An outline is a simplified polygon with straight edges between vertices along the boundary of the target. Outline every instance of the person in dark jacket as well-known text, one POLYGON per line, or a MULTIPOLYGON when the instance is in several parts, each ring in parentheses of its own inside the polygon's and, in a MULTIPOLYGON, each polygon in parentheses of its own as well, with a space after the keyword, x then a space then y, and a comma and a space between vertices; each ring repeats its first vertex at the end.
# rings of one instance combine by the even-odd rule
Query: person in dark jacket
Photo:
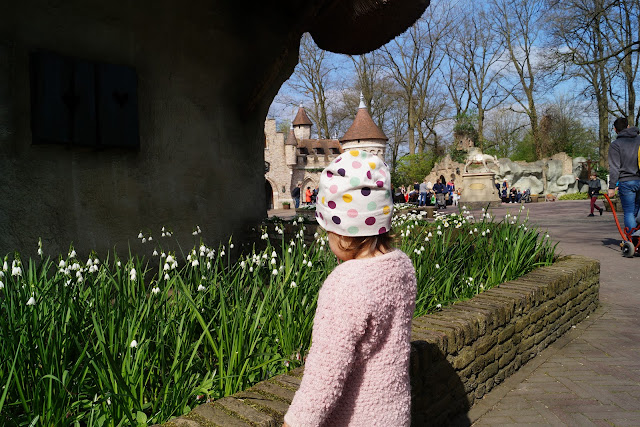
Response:
POLYGON ((623 117, 617 118, 614 122, 614 128, 617 134, 617 138, 611 143, 608 156, 610 177, 608 192, 609 197, 614 197, 616 186, 618 189, 619 195, 624 213, 624 222, 625 228, 631 230, 637 227, 636 218, 640 210, 640 170, 638 160, 638 152, 640 148, 640 139, 639 135, 640 131, 637 127, 629 127, 627 119, 623 117))
POLYGON ((588 196, 590 199, 590 212, 589 217, 594 217, 594 208, 598 210, 601 216, 604 209, 598 206, 596 202, 598 196, 601 190, 601 184, 595 173, 591 173, 588 181, 580 179, 577 176, 575 180, 582 184, 588 184, 588 196))
POLYGON ((295 209, 299 208, 300 203, 301 189, 301 184, 299 181, 297 185, 291 192, 291 194, 294 201, 295 209))
POLYGON ((446 183, 445 177, 441 175, 440 177, 434 185, 433 190, 436 196, 436 209, 446 209, 445 193, 447 192, 446 183))

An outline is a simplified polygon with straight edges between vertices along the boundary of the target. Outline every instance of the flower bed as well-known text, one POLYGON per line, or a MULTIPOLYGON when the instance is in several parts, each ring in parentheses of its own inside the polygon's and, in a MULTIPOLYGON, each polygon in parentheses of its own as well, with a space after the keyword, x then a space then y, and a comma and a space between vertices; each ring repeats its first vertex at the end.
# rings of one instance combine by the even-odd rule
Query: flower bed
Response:
MULTIPOLYGON (((272 225, 279 240, 275 246, 264 229, 262 235, 265 250, 255 250, 233 262, 230 253, 233 243, 214 248, 198 243, 184 258, 158 247, 149 258, 130 256, 122 259, 114 253, 102 261, 93 254, 84 263, 72 249, 62 257, 21 260, 19 254, 5 258, 0 279, 0 341, 0 383, 5 387, 0 397, 0 424, 36 423, 45 425, 80 424, 95 425, 160 423, 188 412, 196 405, 231 394, 300 365, 308 348, 318 289, 336 263, 321 232, 305 243, 305 225, 296 219, 296 236, 285 239, 285 225, 272 225)), ((485 215, 476 221, 465 211, 459 215, 440 216, 431 224, 422 215, 402 214, 393 219, 399 247, 413 259, 418 279, 417 315, 435 311, 456 300, 464 299, 553 261, 555 247, 547 237, 510 214, 498 221, 485 215)))

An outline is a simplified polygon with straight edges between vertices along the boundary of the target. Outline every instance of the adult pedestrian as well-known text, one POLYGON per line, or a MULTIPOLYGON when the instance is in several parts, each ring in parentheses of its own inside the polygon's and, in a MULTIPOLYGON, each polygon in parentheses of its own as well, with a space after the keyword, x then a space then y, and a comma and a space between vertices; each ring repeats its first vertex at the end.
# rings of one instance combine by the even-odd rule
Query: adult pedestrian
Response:
POLYGON ((418 206, 426 206, 427 188, 426 178, 419 186, 419 201, 418 206))
POLYGON ((301 189, 301 182, 298 182, 296 187, 291 190, 291 195, 293 199, 294 203, 296 209, 299 208, 300 203, 301 189))
POLYGON ((601 216, 604 209, 598 206, 596 202, 598 196, 601 190, 601 184, 595 173, 591 173, 588 181, 579 179, 577 176, 576 179, 579 183, 588 185, 588 196, 590 199, 590 213, 587 217, 594 217, 594 208, 598 210, 601 216))
MULTIPOLYGON (((640 172, 638 154, 640 147, 640 130, 636 127, 629 127, 627 118, 621 117, 614 120, 614 128, 618 137, 610 144, 608 157, 610 178, 608 193, 609 197, 613 197, 617 186, 624 214, 624 224, 626 229, 631 230, 637 227, 636 218, 640 210, 640 172)), ((640 235, 637 231, 635 235, 640 235)))
POLYGON ((434 184, 433 189, 435 193, 436 201, 436 209, 446 209, 445 194, 447 192, 446 185, 446 181, 443 175, 441 175, 439 180, 434 184))

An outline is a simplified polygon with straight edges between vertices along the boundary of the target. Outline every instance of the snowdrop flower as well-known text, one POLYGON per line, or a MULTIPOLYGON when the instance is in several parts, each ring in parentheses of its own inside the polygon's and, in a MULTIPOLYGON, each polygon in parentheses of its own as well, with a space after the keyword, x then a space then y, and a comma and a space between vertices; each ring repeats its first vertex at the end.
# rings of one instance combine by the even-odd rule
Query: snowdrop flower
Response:
POLYGON ((158 254, 157 250, 154 250, 153 254, 152 252, 152 256, 158 256, 158 254))
POLYGON ((3 267, 3 271, 7 271, 8 269, 8 265, 6 261, 4 261, 3 267))
POLYGON ((233 243, 231 243, 229 247, 231 249, 233 249, 235 247, 233 243))
POLYGON ((206 289, 206 287, 201 284, 200 284, 197 289, 197 291, 202 292, 200 291, 205 291, 206 289))
POLYGON ((437 309, 441 309, 442 308, 442 304, 437 304, 436 307, 437 309))
POLYGON ((432 233, 430 232, 429 231, 427 237, 432 237, 432 233))
POLYGON ((42 256, 43 254, 42 248, 38 248, 37 252, 39 256, 42 256))
POLYGON ((211 262, 207 262, 206 266, 208 268, 206 269, 211 269, 211 262))
POLYGON ((276 264, 276 259, 274 258, 272 258, 270 262, 273 266, 274 265, 276 264))
POLYGON ((138 346, 138 342, 134 339, 130 344, 130 348, 136 348, 138 346))
POLYGON ((244 260, 242 261, 241 261, 240 265, 243 270, 246 266, 246 264, 244 260))
POLYGON ((170 267, 168 263, 165 263, 163 267, 164 272, 165 271, 167 271, 171 268, 170 267))
POLYGON ((220 253, 221 258, 223 256, 225 256, 225 252, 223 249, 220 253))
POLYGON ((297 286, 297 285, 293 280, 290 285, 290 288, 296 288, 297 286))
POLYGON ((130 272, 130 280, 132 281, 136 281, 137 272, 136 272, 135 268, 132 268, 130 272))
POLYGON ((142 239, 144 237, 142 232, 141 231, 137 237, 140 239, 142 239))
POLYGON ((272 275, 276 276, 278 274, 278 270, 277 269, 273 269, 272 274, 272 275))
POLYGON ((254 270, 252 266, 249 268, 249 272, 253 272, 254 270))
POLYGON ((141 243, 146 243, 146 238, 142 238, 141 243))
POLYGON ((168 281, 169 279, 170 281, 170 277, 168 273, 165 273, 164 278, 164 279, 168 281))
POLYGON ((69 255, 69 258, 75 258, 76 256, 76 251, 74 250, 72 250, 69 255))
POLYGON ((149 236, 148 239, 148 241, 152 241, 153 240, 152 236, 149 236))
POLYGON ((4 289, 4 284, 0 279, 0 290, 4 289))
POLYGON ((174 261, 174 257, 173 259, 172 255, 168 255, 166 261, 168 263, 173 263, 174 261))
POLYGON ((36 302, 34 297, 33 296, 27 301, 26 305, 28 306, 32 306, 35 305, 36 302))
POLYGON ((293 248, 289 247, 287 252, 290 253, 292 253, 292 249, 293 248))
POLYGON ((191 263, 192 267, 197 267, 199 265, 199 261, 196 259, 194 259, 191 263))
POLYGON ((316 231, 314 234, 314 238, 316 238, 317 239, 319 235, 316 231))
POLYGON ((440 265, 436 263, 435 267, 437 268, 435 269, 439 269, 440 267, 440 265))
POLYGON ((549 238, 550 237, 548 233, 547 235, 546 233, 545 238, 549 238))
POLYGON ((12 276, 22 276, 22 271, 20 267, 20 266, 17 265, 12 267, 12 276))
POLYGON ((159 287, 156 287, 152 288, 151 292, 154 294, 158 294, 160 292, 160 288, 159 287))

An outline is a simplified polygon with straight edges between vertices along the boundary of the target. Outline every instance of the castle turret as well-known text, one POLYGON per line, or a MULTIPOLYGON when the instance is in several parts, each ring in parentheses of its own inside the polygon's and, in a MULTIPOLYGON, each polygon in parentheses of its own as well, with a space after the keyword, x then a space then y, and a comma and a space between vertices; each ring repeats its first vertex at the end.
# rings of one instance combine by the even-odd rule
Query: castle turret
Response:
POLYGON ((287 166, 292 166, 296 165, 297 161, 297 148, 298 142, 293 128, 291 128, 285 142, 285 159, 287 166))
POLYGON ((296 138, 299 140, 310 139, 312 123, 302 105, 300 105, 299 109, 292 123, 296 138))
POLYGON ((384 133, 373 121, 366 107, 362 93, 360 95, 360 105, 353 123, 342 138, 340 140, 345 151, 351 149, 360 149, 379 156, 379 157, 384 158, 386 147, 386 143, 388 139, 384 133))

